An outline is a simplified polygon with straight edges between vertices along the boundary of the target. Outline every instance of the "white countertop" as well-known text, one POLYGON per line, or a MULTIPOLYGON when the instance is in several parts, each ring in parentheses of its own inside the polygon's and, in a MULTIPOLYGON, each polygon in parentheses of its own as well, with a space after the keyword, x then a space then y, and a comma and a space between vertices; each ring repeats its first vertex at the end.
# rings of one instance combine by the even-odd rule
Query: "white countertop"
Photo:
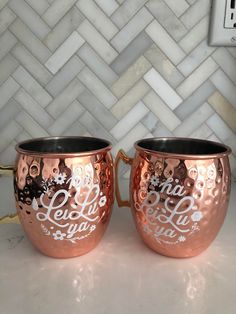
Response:
POLYGON ((0 225, 0 314, 50 314, 54 313, 83 314, 125 314, 129 313, 182 314, 188 313, 195 314, 236 314, 236 218, 236 184, 234 183, 232 189, 230 207, 226 220, 220 234, 209 249, 197 257, 189 259, 174 259, 161 256, 153 252, 142 243, 135 229, 129 209, 115 207, 110 225, 100 245, 90 253, 81 257, 64 260, 57 260, 43 256, 34 249, 25 237, 20 225, 0 225))

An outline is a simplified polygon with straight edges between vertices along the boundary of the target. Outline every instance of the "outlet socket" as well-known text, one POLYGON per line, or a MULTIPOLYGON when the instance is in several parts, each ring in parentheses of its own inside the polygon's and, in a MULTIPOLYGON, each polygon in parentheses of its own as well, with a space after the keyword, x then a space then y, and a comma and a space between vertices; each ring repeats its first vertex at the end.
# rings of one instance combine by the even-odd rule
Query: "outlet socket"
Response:
POLYGON ((210 24, 209 37, 209 46, 236 46, 236 24, 235 26, 236 20, 236 1, 226 0, 212 0, 211 20, 210 24))
POLYGON ((225 16, 225 25, 224 23, 225 28, 236 28, 236 0, 228 0, 226 1, 225 16))

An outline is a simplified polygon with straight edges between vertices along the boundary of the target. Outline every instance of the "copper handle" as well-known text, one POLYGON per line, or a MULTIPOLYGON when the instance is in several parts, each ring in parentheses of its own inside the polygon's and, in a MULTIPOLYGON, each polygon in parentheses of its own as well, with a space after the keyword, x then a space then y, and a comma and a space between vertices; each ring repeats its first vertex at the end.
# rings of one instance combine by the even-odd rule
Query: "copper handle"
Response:
MULTIPOLYGON (((6 216, 0 217, 0 224, 11 223, 19 223, 18 216, 17 214, 11 214, 6 216)), ((14 167, 12 166, 8 166, 0 165, 0 177, 1 175, 5 175, 9 176, 13 175, 14 169, 14 167)))
POLYGON ((127 164, 132 165, 133 160, 134 159, 126 155, 126 154, 121 148, 118 153, 115 160, 115 191, 117 202, 119 207, 131 207, 131 204, 129 200, 122 200, 119 187, 118 172, 118 168, 120 160, 127 164))

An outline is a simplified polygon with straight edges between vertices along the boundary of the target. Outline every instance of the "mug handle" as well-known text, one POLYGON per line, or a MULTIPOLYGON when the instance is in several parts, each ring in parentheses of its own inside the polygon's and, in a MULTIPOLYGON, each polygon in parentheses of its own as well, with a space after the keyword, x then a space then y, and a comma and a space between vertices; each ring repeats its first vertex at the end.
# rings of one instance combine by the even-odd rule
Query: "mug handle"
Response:
MULTIPOLYGON (((15 223, 19 223, 18 215, 16 214, 11 214, 9 215, 5 215, 7 216, 0 217, 0 224, 15 223)), ((12 166, 4 166, 0 164, 0 177, 1 175, 5 175, 9 176, 13 175, 14 169, 14 167, 12 166)))
POLYGON ((118 172, 118 168, 120 160, 121 160, 126 164, 132 165, 133 161, 133 158, 130 157, 124 152, 121 148, 117 154, 115 161, 115 189, 116 199, 119 207, 131 207, 131 205, 130 200, 122 200, 119 187, 118 172))

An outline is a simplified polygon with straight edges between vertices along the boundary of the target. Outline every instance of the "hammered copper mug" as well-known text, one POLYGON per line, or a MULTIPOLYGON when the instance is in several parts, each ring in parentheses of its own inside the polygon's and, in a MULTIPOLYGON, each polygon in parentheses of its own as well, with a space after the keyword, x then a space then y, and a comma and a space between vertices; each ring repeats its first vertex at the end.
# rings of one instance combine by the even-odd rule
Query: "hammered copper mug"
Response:
POLYGON ((210 245, 217 235, 223 223, 227 210, 230 191, 230 169, 228 156, 231 152, 230 148, 220 143, 197 139, 175 138, 154 138, 137 141, 134 146, 136 151, 134 158, 130 158, 120 149, 115 161, 116 181, 116 198, 120 207, 127 206, 131 207, 134 220, 139 234, 148 247, 163 255, 173 257, 190 257, 198 255, 210 245), (130 186, 130 201, 122 201, 118 186, 118 164, 121 159, 126 163, 131 165, 130 186))
MULTIPOLYGON (((53 137, 33 139, 23 142, 16 146, 17 156, 14 172, 14 186, 17 212, 21 223, 29 239, 36 248, 46 255, 58 258, 65 258, 77 256, 87 253, 98 244, 104 233, 109 221, 114 200, 113 177, 113 161, 110 153, 111 145, 108 141, 102 139, 86 137, 53 137)), ((1 167, 0 172, 4 174, 9 168, 1 167)))

